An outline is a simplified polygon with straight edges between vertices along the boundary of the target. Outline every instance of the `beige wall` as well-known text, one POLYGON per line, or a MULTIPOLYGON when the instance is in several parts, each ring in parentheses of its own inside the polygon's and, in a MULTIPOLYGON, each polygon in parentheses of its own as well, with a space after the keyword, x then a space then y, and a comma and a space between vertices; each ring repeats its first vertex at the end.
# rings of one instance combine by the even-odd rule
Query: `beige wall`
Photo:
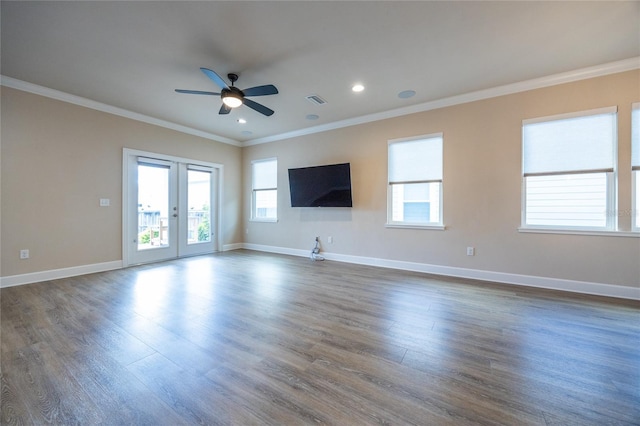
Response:
POLYGON ((1 198, 1 235, 2 255, 0 276, 8 276, 122 260, 122 163, 123 147, 224 164, 223 244, 240 243, 242 236, 239 223, 241 199, 240 148, 39 96, 3 87, 1 110, 1 198), (30 249, 30 260, 19 260, 19 249, 30 249), (111 207, 99 207, 99 198, 111 198, 111 207))
MULTIPOLYGON (((321 236, 324 250, 331 253, 524 275, 635 287, 640 286, 640 238, 625 237, 519 233, 521 197, 521 124, 523 119, 617 105, 619 130, 619 211, 629 213, 631 207, 630 128, 631 104, 640 100, 640 71, 633 71, 445 108, 281 141, 244 148, 242 160, 244 177, 243 229, 246 243, 292 249, 311 250, 314 236, 321 236), (438 132, 444 133, 444 217, 446 231, 385 228, 386 212, 387 140, 438 132), (353 209, 303 209, 290 207, 287 168, 350 161, 351 167, 354 204, 353 209), (277 223, 250 222, 250 164, 253 159, 278 157, 279 219, 277 223), (466 246, 476 246, 476 257, 466 257, 466 246), (327 244, 327 236, 333 236, 334 244, 327 244)), ((632 219, 628 213, 619 216, 620 228, 629 231, 632 219)))
MULTIPOLYGON (((337 254, 562 279, 640 287, 640 238, 519 233, 521 194, 521 119, 618 105, 619 211, 631 211, 630 136, 630 103, 640 101, 640 70, 618 74, 395 118, 242 149, 12 89, 2 87, 1 170, 1 277, 121 260, 122 151, 124 147, 225 164, 223 244, 246 243, 309 251, 315 236, 321 236, 324 251, 337 254), (387 140, 438 132, 444 133, 444 231, 385 228, 387 140), (302 209, 289 207, 287 168, 349 161, 352 166, 354 209, 302 209), (277 156, 279 173, 279 221, 275 223, 250 222, 250 160, 277 156), (30 260, 17 259, 21 248, 31 249, 30 260), (98 198, 111 198, 111 207, 99 208, 98 198), (465 247, 476 246, 476 257, 465 256, 465 247), (333 236, 334 244, 327 244, 327 236, 333 236)), ((619 216, 621 230, 630 230, 631 220, 628 213, 619 216)))

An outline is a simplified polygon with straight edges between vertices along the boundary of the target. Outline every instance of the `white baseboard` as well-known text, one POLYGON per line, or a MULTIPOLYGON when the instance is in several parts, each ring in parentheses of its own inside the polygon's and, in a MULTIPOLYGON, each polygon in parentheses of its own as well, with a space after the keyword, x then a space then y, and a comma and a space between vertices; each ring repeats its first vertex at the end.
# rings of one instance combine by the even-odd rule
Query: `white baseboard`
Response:
POLYGON ((281 254, 297 256, 304 257, 309 257, 311 250, 305 250, 288 248, 272 246, 262 245, 247 243, 243 243, 242 248, 250 250, 260 251, 281 254))
MULTIPOLYGON (((640 300, 640 286, 634 287, 543 277, 454 267, 393 260, 322 252, 321 255, 327 260, 395 269, 439 275, 480 280, 516 285, 558 290, 577 293, 635 300, 640 300)), ((245 243, 242 248, 252 250, 305 257, 311 253, 307 250, 293 249, 287 248, 245 243)))
POLYGON ((123 268, 123 262, 120 260, 95 264, 77 266, 73 267, 57 269, 4 277, 0 277, 0 288, 4 288, 8 287, 63 278, 118 269, 123 268))
POLYGON ((244 248, 242 243, 232 243, 234 244, 229 244, 223 245, 223 249, 222 250, 223 252, 228 251, 240 249, 244 248))
MULTIPOLYGON (((326 260, 432 274, 462 278, 549 289, 634 300, 640 300, 640 286, 634 287, 543 277, 463 268, 393 260, 323 252, 322 255, 326 260)), ((123 261, 114 261, 24 274, 4 277, 0 277, 0 288, 64 278, 118 269, 123 268, 123 261)), ((309 257, 311 250, 306 250, 245 243, 236 243, 223 246, 223 251, 243 249, 304 257, 309 257)))

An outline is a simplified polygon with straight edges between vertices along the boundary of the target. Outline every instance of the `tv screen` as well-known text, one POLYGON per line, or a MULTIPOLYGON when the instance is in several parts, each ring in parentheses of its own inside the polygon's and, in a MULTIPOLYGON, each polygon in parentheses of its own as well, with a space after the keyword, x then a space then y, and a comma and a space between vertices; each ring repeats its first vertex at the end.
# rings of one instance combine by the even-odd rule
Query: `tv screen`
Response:
POLYGON ((337 164, 311 167, 288 169, 291 200, 291 207, 352 207, 352 201, 350 171, 350 163, 337 164))

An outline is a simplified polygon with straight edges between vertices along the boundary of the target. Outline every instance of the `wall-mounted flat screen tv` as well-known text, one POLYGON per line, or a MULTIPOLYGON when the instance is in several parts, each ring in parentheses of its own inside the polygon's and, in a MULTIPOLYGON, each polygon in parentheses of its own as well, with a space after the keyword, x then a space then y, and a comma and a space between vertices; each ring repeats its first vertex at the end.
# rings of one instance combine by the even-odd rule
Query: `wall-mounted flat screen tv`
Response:
POLYGON ((352 194, 351 189, 350 166, 349 163, 338 164, 299 168, 288 169, 291 200, 291 207, 352 207, 352 194))

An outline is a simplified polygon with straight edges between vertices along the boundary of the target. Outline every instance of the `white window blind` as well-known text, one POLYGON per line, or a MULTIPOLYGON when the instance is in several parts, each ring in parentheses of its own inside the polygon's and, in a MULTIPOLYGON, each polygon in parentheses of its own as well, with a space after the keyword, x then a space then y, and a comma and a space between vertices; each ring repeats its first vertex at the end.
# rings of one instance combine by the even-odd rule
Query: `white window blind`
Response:
POLYGON ((523 170, 525 176, 555 173, 561 173, 610 172, 614 170, 614 159, 616 132, 616 107, 574 114, 543 118, 523 121, 523 170))
POLYGON ((443 140, 442 135, 436 135, 417 140, 406 141, 390 142, 389 149, 389 183, 436 182, 442 181, 443 167, 442 168, 443 158, 443 140))
POLYGON ((252 164, 253 171, 252 178, 252 187, 254 190, 267 189, 273 189, 277 188, 277 159, 269 159, 265 160, 254 161, 252 164))
POLYGON ((632 107, 632 160, 631 164, 633 170, 640 170, 640 103, 634 103, 632 107))

